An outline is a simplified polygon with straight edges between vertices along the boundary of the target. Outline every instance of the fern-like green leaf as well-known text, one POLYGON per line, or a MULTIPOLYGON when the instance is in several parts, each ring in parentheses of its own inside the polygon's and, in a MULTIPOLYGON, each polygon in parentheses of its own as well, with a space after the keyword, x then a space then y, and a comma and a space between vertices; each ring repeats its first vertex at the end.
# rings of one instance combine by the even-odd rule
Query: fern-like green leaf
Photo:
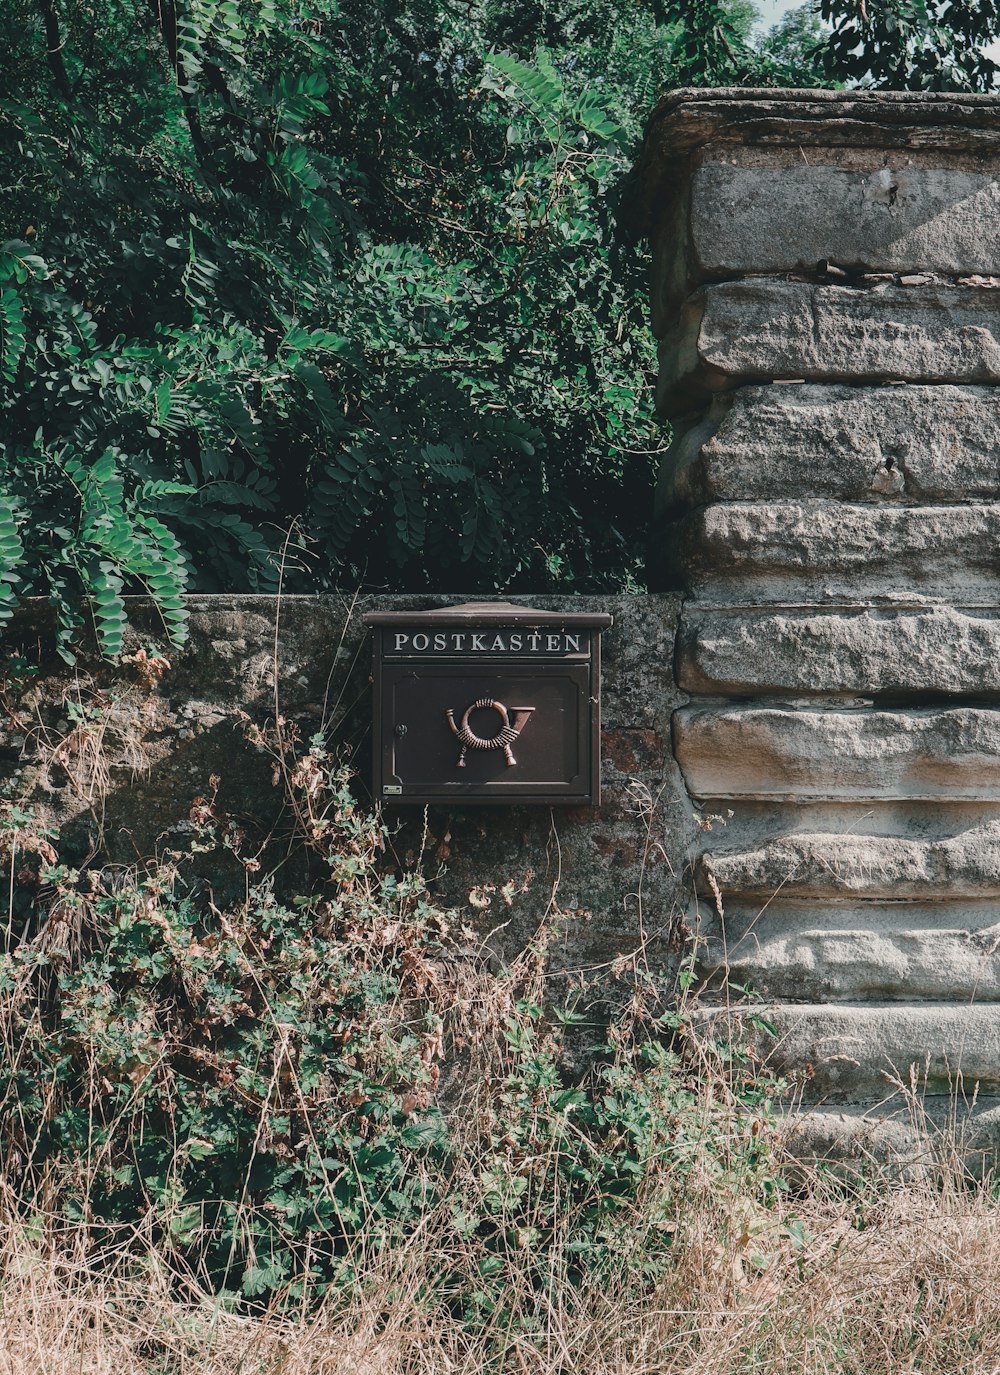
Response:
POLYGON ((0 375, 8 385, 13 386, 19 364, 26 347, 26 335, 23 303, 17 291, 12 286, 0 291, 0 375))
POLYGON ((15 508, 9 496, 0 490, 0 626, 10 619, 16 599, 14 588, 21 581, 18 571, 23 561, 24 551, 18 530, 15 508))
POLYGON ((135 534, 140 558, 136 572, 143 580, 163 619, 171 641, 177 647, 183 646, 187 638, 188 613, 183 598, 187 580, 187 568, 181 548, 172 531, 153 515, 140 513, 135 516, 135 534))
POLYGON ((122 581, 113 564, 108 559, 100 559, 87 570, 87 579, 93 599, 93 613, 99 642, 102 652, 109 657, 117 657, 122 651, 127 619, 121 593, 122 581))
POLYGON ((547 54, 540 50, 537 57, 535 66, 522 62, 504 53, 491 53, 487 59, 488 64, 507 78, 524 101, 540 116, 556 112, 563 96, 563 83, 547 54))
POLYGON ((410 467, 401 467, 389 474, 388 481, 389 489, 392 495, 397 535, 402 546, 411 550, 419 550, 422 546, 426 529, 426 511, 418 477, 410 467))
POLYGON ((338 554, 343 553, 369 508, 375 485, 371 478, 380 476, 369 469, 369 454, 341 451, 325 464, 324 475, 314 489, 313 515, 317 537, 327 541, 338 554))

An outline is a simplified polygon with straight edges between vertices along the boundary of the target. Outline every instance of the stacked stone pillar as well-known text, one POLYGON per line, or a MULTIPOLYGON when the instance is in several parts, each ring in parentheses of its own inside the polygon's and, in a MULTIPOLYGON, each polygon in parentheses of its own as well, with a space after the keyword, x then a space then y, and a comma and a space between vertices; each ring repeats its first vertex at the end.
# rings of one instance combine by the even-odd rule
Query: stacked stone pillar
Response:
POLYGON ((892 1080, 916 1078, 930 1120, 971 1113, 971 1134, 988 1142, 1000 1121, 1000 108, 993 98, 810 92, 690 91, 671 94, 653 117, 638 171, 639 203, 654 247, 653 326, 660 342, 658 400, 677 436, 661 479, 658 544, 668 578, 684 589, 677 676, 690 701, 674 714, 674 747, 690 796, 707 813, 732 817, 707 832, 697 880, 705 973, 758 990, 778 1031, 771 1062, 804 1079, 804 1128, 815 1147, 909 1149, 913 1141, 892 1080))

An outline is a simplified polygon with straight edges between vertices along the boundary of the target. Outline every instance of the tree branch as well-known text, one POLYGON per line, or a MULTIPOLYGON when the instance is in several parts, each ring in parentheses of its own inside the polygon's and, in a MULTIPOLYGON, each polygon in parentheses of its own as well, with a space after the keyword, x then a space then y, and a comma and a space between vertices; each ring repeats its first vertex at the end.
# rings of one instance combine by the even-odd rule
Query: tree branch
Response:
POLYGON ((211 157, 201 124, 196 104, 187 85, 187 76, 180 58, 177 39, 177 21, 174 0, 147 0, 149 10, 163 39, 170 64, 181 99, 195 154, 203 173, 214 182, 215 178, 211 170, 211 157))
POLYGON ((58 90, 65 100, 70 101, 73 93, 64 62, 62 52, 64 45, 64 40, 61 35, 58 16, 55 9, 54 0, 39 0, 40 8, 44 24, 47 53, 47 62, 58 90))

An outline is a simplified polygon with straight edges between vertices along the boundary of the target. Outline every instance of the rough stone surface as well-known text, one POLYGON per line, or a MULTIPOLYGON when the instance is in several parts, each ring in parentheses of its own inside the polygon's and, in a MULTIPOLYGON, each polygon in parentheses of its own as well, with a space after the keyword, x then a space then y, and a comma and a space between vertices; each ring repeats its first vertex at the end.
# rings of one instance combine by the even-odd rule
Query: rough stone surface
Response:
POLYGON ((1000 1090, 1000 1003, 964 1005, 871 1002, 866 1004, 765 1004, 761 1011, 777 1030, 774 1039, 761 1034, 760 1048, 776 1073, 805 1076, 804 1093, 808 1099, 846 1102, 887 1097, 895 1087, 909 1085, 911 1065, 922 1093, 947 1095, 961 1084, 970 1099, 976 1091, 995 1096, 1000 1090))
POLYGON ((863 168, 879 168, 890 149, 905 150, 907 164, 926 158, 928 166, 968 166, 976 172, 993 165, 1000 122, 992 95, 850 91, 846 92, 725 88, 721 89, 680 89, 667 94, 653 113, 632 179, 632 194, 626 198, 625 216, 635 231, 656 238, 669 229, 671 204, 698 162, 726 158, 743 162, 751 155, 762 165, 780 166, 827 163, 833 151, 860 154, 863 168), (803 152, 807 149, 822 149, 823 156, 803 152))
MULTIPOLYGON (((749 984, 767 999, 763 1021, 749 1004, 746 1026, 777 1025, 770 1063, 803 1079, 807 1098, 844 1102, 843 1112, 805 1113, 795 1127, 805 1151, 906 1162, 929 1146, 927 1132, 909 1121, 909 1066, 939 1102, 981 1080, 984 1094, 1000 1088, 1000 384, 1000 115, 995 101, 914 95, 733 91, 671 93, 653 116, 639 161, 633 216, 653 241, 653 329, 660 341, 659 409, 675 423, 658 490, 658 573, 686 590, 678 640, 678 684, 695 699, 675 712, 673 746, 702 825, 691 927, 697 934, 706 996, 732 1007, 749 984), (862 1112, 861 1101, 892 1096, 904 1112, 862 1112)), ((988 1152, 1000 1146, 1000 1099, 967 1130, 988 1152)))
POLYGON ((950 607, 909 611, 855 611, 793 610, 686 613, 681 623, 679 683, 686 691, 745 696, 757 693, 852 693, 870 697, 882 694, 921 694, 939 698, 964 694, 990 698, 1000 692, 1000 620, 993 616, 968 614, 950 607))
POLYGON ((767 900, 775 896, 904 899, 959 899, 965 897, 1000 897, 1000 822, 992 820, 947 837, 919 839, 896 836, 798 832, 772 840, 760 846, 732 854, 719 849, 703 856, 702 864, 724 893, 767 900))
POLYGON ((970 1175, 976 1178, 993 1169, 1000 1144, 1000 1098, 955 1094, 929 1096, 920 1092, 905 1100, 894 1094, 891 1101, 831 1108, 814 1106, 804 1111, 790 1113, 784 1123, 784 1138, 789 1149, 804 1161, 823 1161, 842 1172, 865 1171, 873 1164, 908 1177, 938 1179, 942 1157, 951 1161, 957 1156, 970 1175))
POLYGON ((946 710, 791 709, 778 707, 729 705, 722 707, 692 705, 679 709, 674 718, 675 752, 691 795, 703 799, 739 799, 888 801, 897 800, 1000 800, 1000 711, 964 706, 946 710))
POLYGON ((992 388, 913 385, 862 388, 812 385, 748 386, 714 400, 702 424, 683 433, 671 449, 661 474, 659 502, 664 509, 715 502, 818 498, 885 504, 886 494, 880 488, 889 466, 903 477, 898 499, 908 502, 956 502, 995 499, 1000 486, 1000 399, 992 388))
POLYGON ((864 506, 821 500, 712 504, 686 518, 673 542, 678 571, 695 601, 709 605, 779 604, 914 600, 990 608, 1000 605, 1000 504, 913 507, 888 503, 864 506))
MULTIPOLYGON (((726 803, 711 801, 703 805, 703 811, 731 813, 726 825, 717 825, 703 838, 700 853, 710 865, 715 855, 777 853, 773 848, 796 836, 806 836, 817 849, 821 866, 826 836, 870 851, 870 884, 855 894, 841 892, 835 900, 849 905, 872 904, 871 915, 876 916, 875 906, 898 901, 936 905, 940 901, 956 901, 958 894, 915 896, 886 893, 879 873, 883 842, 905 841, 919 846, 937 845, 1000 823, 1000 805, 993 803, 862 802, 786 803, 767 801, 726 803)), ((733 891, 725 895, 728 911, 734 904, 761 907, 756 896, 742 900, 733 891)), ((776 885, 767 895, 770 901, 790 895, 776 885)), ((698 890, 706 892, 699 877, 698 890)))
POLYGON ((872 382, 893 379, 914 382, 976 383, 1000 381, 1000 291, 985 287, 906 287, 884 282, 871 287, 825 286, 760 277, 700 288, 684 302, 674 325, 664 334, 659 351, 658 405, 664 414, 683 414, 704 403, 713 393, 734 388, 743 382, 783 379, 872 382))
POLYGON ((817 912, 816 908, 773 911, 766 907, 740 939, 730 929, 725 940, 718 934, 707 935, 702 966, 756 989, 765 998, 822 1002, 906 999, 1000 1001, 1000 927, 994 907, 991 925, 972 930, 961 924, 965 913, 948 902, 935 921, 956 923, 951 927, 918 925, 928 912, 914 903, 899 903, 894 910, 888 903, 874 913, 836 907, 817 912))
MULTIPOLYGON (((793 897, 780 892, 765 904, 735 897, 725 903, 721 918, 713 901, 705 902, 697 919, 698 932, 705 940, 723 942, 734 952, 743 947, 746 959, 756 939, 763 944, 792 935, 796 930, 810 933, 814 938, 837 938, 842 932, 877 931, 885 934, 912 933, 949 939, 958 932, 983 955, 987 955, 1000 933, 1000 910, 992 898, 938 901, 934 897, 913 901, 892 896, 882 900, 868 897, 825 898, 793 897)), ((970 984, 966 994, 972 998, 976 987, 970 984)), ((898 990, 892 997, 905 997, 905 990, 898 990)), ((796 1000, 811 1000, 803 993, 796 1000)))
MULTIPOLYGON (((132 862, 187 842, 193 799, 211 797, 217 779, 217 808, 257 842, 283 821, 284 792, 274 785, 270 758, 245 740, 239 710, 261 725, 280 711, 306 741, 319 729, 333 745, 350 751, 357 768, 356 791, 366 801, 370 748, 369 652, 360 616, 369 608, 416 609, 465 598, 373 598, 303 597, 270 597, 190 597, 190 643, 158 682, 136 661, 115 668, 92 657, 70 672, 52 653, 43 605, 29 605, 4 633, 4 649, 22 651, 41 671, 2 699, 8 709, 0 718, 0 777, 16 800, 30 800, 40 820, 60 828, 59 853, 69 862, 132 862), (75 700, 95 727, 77 731, 67 704, 75 700)), ((678 598, 652 597, 520 598, 529 605, 611 610, 616 623, 603 639, 603 718, 607 740, 601 808, 429 808, 408 808, 391 813, 395 851, 402 859, 423 856, 441 902, 464 907, 467 921, 500 950, 515 949, 533 932, 557 884, 560 907, 581 914, 568 928, 560 959, 595 966, 640 943, 635 894, 643 886, 644 900, 660 913, 663 942, 679 906, 678 881, 684 862, 686 808, 676 805, 682 785, 668 747, 670 714, 678 699, 671 672, 678 598), (658 800, 652 821, 671 863, 648 859, 648 823, 639 814, 639 794, 658 800), (500 889, 510 880, 517 893, 509 907, 500 889)), ((243 887, 242 867, 213 854, 204 858, 203 873, 221 901, 231 886, 243 887)), ((157 619, 148 605, 132 601, 130 652, 157 638, 157 619)))
POLYGON ((732 161, 706 161, 694 169, 681 208, 659 234, 659 254, 666 260, 654 270, 667 295, 654 316, 654 331, 680 298, 702 282, 729 276, 814 271, 819 263, 829 261, 842 270, 867 273, 968 275, 994 273, 1000 260, 1000 190, 995 171, 975 172, 952 168, 911 166, 899 155, 887 165, 869 170, 791 161, 784 167, 742 166, 732 161))

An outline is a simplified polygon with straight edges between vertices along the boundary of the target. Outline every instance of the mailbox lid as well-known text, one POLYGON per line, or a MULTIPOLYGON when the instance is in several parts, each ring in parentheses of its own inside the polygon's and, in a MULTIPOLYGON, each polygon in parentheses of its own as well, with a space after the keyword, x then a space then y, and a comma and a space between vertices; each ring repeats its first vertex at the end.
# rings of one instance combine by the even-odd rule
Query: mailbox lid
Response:
POLYGON ((414 625, 423 628, 477 622, 487 625, 508 625, 514 627, 552 627, 572 625, 596 630, 607 629, 614 623, 611 613, 595 612, 551 611, 502 601, 470 602, 418 611, 374 611, 365 613, 362 618, 365 625, 386 627, 414 625))
POLYGON ((593 664, 570 661, 496 666, 492 663, 407 663, 386 661, 381 670, 381 706, 376 749, 376 794, 385 802, 535 803, 597 800, 599 792, 598 714, 593 664), (506 727, 515 732, 506 749, 496 739, 506 727), (469 737, 488 743, 486 747, 464 744, 469 737))

